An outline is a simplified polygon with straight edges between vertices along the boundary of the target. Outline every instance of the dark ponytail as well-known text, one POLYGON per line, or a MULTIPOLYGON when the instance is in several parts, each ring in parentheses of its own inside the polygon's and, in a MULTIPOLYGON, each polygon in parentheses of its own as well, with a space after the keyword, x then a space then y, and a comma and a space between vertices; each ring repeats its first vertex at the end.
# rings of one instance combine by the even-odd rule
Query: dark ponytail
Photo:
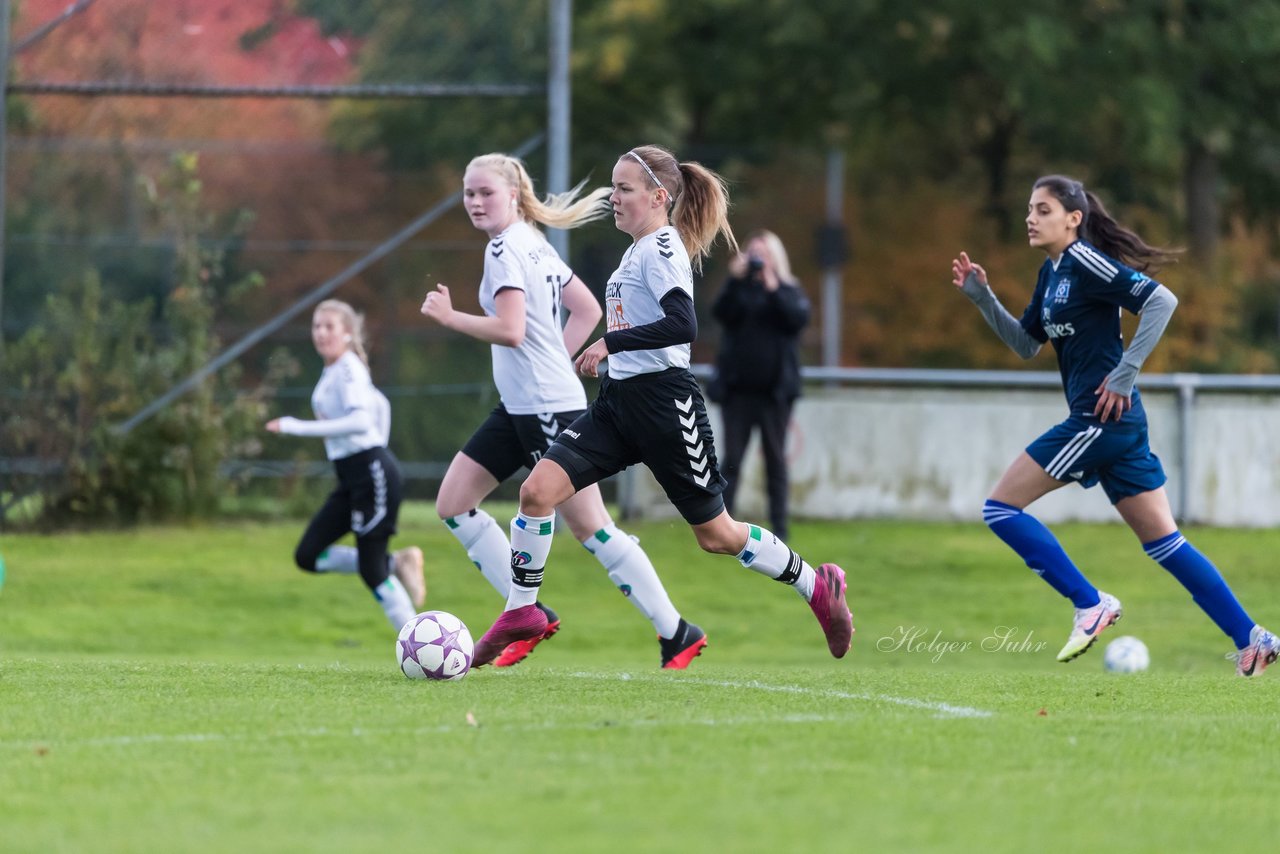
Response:
POLYGON ((1121 225, 1108 213, 1100 199, 1092 192, 1085 189, 1082 183, 1066 176, 1052 175, 1042 177, 1035 182, 1033 189, 1044 187, 1061 202, 1067 211, 1081 211, 1084 215, 1078 231, 1080 237, 1106 254, 1141 272, 1153 271, 1166 262, 1175 261, 1182 250, 1151 246, 1133 231, 1121 225))

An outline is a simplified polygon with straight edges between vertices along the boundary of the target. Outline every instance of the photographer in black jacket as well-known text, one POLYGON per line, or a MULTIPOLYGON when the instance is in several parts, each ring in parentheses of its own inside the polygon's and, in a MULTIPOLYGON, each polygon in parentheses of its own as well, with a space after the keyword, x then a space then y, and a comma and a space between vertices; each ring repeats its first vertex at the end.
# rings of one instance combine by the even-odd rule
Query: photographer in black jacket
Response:
POLYGON ((753 428, 759 427, 764 455, 771 530, 785 539, 788 527, 788 478, 785 443, 792 407, 801 390, 798 339, 810 316, 810 302, 792 275, 785 247, 774 233, 760 229, 749 236, 745 251, 729 262, 730 277, 712 305, 712 314, 724 326, 716 373, 708 395, 723 408, 722 471, 729 484, 723 495, 727 508, 732 512, 739 480, 741 462, 753 428))

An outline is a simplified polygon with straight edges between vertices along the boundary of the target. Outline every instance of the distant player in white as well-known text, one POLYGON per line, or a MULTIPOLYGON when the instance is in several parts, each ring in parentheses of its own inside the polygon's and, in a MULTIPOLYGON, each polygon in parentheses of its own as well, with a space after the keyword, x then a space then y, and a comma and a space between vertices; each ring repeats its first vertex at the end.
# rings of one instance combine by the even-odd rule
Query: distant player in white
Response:
POLYGON ((362 318, 345 302, 330 299, 316 306, 312 322, 312 341, 325 366, 311 399, 317 421, 285 417, 271 420, 265 427, 271 432, 324 438, 327 456, 333 462, 339 483, 307 527, 294 553, 297 566, 309 572, 359 573, 383 609, 394 629, 398 631, 425 601, 422 551, 415 546, 387 554, 388 540, 395 532, 401 497, 401 476, 399 464, 387 448, 390 430, 390 404, 371 381, 364 348, 362 318), (356 547, 331 545, 349 531, 355 534, 356 547))
MULTIPOLYGON (((720 234, 737 249, 727 218, 728 196, 719 176, 697 163, 681 163, 665 148, 647 145, 625 153, 613 167, 611 203, 616 226, 634 239, 606 287, 606 335, 581 352, 575 364, 583 375, 596 376, 599 363, 607 356, 609 368, 598 395, 585 414, 563 431, 521 487, 519 513, 512 527, 511 587, 505 611, 475 646, 475 666, 491 660, 509 644, 543 633, 547 621, 535 604, 552 541, 552 509, 600 480, 636 463, 645 463, 691 528, 705 551, 736 556, 744 566, 792 586, 809 603, 822 628, 831 654, 839 659, 849 650, 853 628, 845 597, 846 578, 838 565, 824 564, 815 570, 768 530, 732 519, 721 497, 725 482, 717 469, 713 438, 699 386, 689 370, 690 345, 696 336, 692 273, 720 234)), ((690 625, 680 641, 691 645, 703 632, 690 625)))
MULTIPOLYGON (((583 345, 600 320, 601 308, 585 284, 570 270, 532 222, 568 229, 607 215, 604 187, 578 200, 575 191, 540 201, 521 161, 500 153, 474 158, 464 174, 464 204, 474 226, 489 235, 479 293, 482 316, 458 311, 452 305, 449 288, 441 284, 426 296, 421 313, 443 326, 492 344, 493 375, 502 400, 450 464, 437 496, 437 512, 487 579, 503 598, 509 596, 513 550, 504 531, 478 504, 502 482, 521 469, 534 466, 557 435, 586 409, 586 395, 569 356, 583 345)), ((599 561, 612 581, 651 622, 665 648, 687 625, 671 602, 644 550, 609 517, 597 485, 564 500, 557 509, 575 536, 599 561)), ((496 658, 495 666, 510 666, 524 659, 536 645, 559 630, 560 618, 542 602, 531 602, 542 618, 540 632, 507 645, 496 658)), ((663 655, 663 667, 686 667, 689 659, 673 662, 663 655)))

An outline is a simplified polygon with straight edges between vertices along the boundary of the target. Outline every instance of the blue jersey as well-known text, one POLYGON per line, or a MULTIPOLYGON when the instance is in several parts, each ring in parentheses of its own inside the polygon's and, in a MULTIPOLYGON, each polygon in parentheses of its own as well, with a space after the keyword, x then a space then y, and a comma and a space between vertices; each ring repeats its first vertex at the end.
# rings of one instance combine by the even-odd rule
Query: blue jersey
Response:
MULTIPOLYGON (((1121 308, 1137 314, 1157 287, 1158 282, 1105 255, 1085 241, 1077 240, 1069 246, 1056 263, 1048 258, 1041 268, 1034 294, 1021 319, 1021 326, 1040 343, 1051 341, 1056 352, 1065 393, 1072 415, 1095 419, 1094 411, 1099 395, 1095 393, 1106 377, 1119 364, 1123 351, 1120 317, 1121 308)), ((1120 419, 1119 425, 1129 427, 1145 424, 1146 418, 1137 387, 1132 392, 1132 408, 1120 419)), ((1117 425, 1116 421, 1108 421, 1106 427, 1117 425)))

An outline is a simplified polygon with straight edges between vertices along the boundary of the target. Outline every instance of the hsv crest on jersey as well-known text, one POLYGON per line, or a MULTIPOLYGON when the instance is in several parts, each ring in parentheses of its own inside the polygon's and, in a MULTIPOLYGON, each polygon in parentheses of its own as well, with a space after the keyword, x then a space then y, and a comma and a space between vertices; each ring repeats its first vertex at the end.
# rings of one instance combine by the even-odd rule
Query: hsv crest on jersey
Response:
POLYGON ((1073 283, 1073 279, 1064 276, 1058 279, 1054 295, 1054 302, 1060 304, 1068 302, 1071 287, 1073 283))

